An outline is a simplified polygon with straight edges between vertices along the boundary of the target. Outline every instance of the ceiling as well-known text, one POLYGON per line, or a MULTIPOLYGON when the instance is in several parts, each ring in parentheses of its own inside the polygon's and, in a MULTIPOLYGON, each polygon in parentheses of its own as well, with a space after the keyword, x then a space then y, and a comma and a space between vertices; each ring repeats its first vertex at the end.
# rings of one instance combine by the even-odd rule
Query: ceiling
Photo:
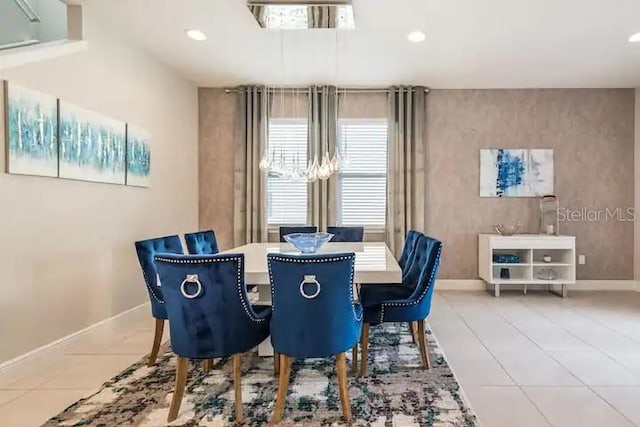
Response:
POLYGON ((533 88, 564 87, 640 87, 640 43, 631 44, 627 40, 632 33, 640 32, 640 1, 633 0, 353 0, 357 30, 352 31, 308 30, 281 33, 260 29, 247 8, 245 0, 104 0, 92 2, 91 6, 135 42, 200 86, 229 86, 247 83, 294 85, 316 83, 330 83, 353 86, 372 86, 396 84, 420 84, 435 88, 533 88), (425 42, 417 44, 407 42, 406 34, 415 29, 422 29, 428 35, 425 42), (205 42, 194 42, 184 35, 187 28, 197 28, 209 36, 205 42))

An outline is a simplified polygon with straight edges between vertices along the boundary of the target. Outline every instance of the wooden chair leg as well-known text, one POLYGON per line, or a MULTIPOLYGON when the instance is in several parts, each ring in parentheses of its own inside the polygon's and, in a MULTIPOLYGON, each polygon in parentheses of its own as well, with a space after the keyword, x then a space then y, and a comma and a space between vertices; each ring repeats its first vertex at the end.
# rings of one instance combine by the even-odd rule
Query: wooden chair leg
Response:
POLYGON ((151 352, 149 356, 148 366, 153 366, 156 362, 159 351, 160 346, 162 339, 164 327, 164 319, 155 319, 155 326, 154 339, 151 352))
POLYGON ((235 400, 235 419, 236 423, 241 423, 243 420, 243 404, 242 399, 241 376, 241 354, 235 354, 232 358, 235 400))
POLYGON ((362 354, 360 366, 360 375, 361 377, 365 376, 367 371, 368 353, 368 348, 369 332, 370 326, 368 323, 364 323, 360 342, 362 354))
POLYGON ((276 352, 274 352, 274 374, 277 375, 279 374, 280 366, 280 355, 276 352))
POLYGON ((213 367, 213 359, 205 359, 203 362, 203 371, 208 374, 212 369, 213 367))
POLYGON ((353 374, 356 374, 358 369, 358 343, 356 343, 352 350, 352 370, 353 374))
POLYGON ((409 331, 412 337, 412 340, 414 344, 417 344, 417 326, 416 322, 409 322, 408 325, 409 331))
POLYGON ((178 356, 176 363, 176 369, 175 388, 167 420, 169 423, 173 421, 177 418, 180 408, 186 384, 187 376, 189 365, 189 360, 184 357, 178 356))
POLYGON ((339 387, 339 391, 342 409, 344 417, 347 422, 351 422, 352 416, 350 402, 348 391, 346 360, 346 356, 344 352, 336 355, 336 366, 338 378, 339 387))
POLYGON ((279 423, 282 419, 286 399, 290 376, 291 363, 292 361, 291 357, 280 354, 280 368, 278 388, 277 397, 272 422, 275 424, 279 423))
POLYGON ((430 369, 430 363, 427 346, 426 342, 425 325, 425 320, 419 320, 418 323, 418 338, 421 356, 423 364, 423 369, 430 369))

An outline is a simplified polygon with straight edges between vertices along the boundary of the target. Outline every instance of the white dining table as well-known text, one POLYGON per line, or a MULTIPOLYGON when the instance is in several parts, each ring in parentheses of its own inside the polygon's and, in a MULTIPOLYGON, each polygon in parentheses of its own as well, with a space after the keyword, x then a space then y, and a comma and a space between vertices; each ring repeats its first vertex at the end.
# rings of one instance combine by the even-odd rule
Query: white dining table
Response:
MULTIPOLYGON (((397 261, 387 246, 384 242, 333 243, 329 242, 322 247, 317 253, 324 254, 351 252, 355 253, 354 284, 384 284, 401 283, 402 271, 397 261)), ((267 254, 271 253, 290 254, 301 254, 290 243, 252 243, 220 253, 224 254, 245 254, 245 282, 247 286, 257 285, 258 295, 257 301, 251 301, 257 305, 271 305, 270 285, 267 262, 267 254)), ((259 346, 258 352, 260 356, 273 356, 273 351, 269 338, 259 346)))

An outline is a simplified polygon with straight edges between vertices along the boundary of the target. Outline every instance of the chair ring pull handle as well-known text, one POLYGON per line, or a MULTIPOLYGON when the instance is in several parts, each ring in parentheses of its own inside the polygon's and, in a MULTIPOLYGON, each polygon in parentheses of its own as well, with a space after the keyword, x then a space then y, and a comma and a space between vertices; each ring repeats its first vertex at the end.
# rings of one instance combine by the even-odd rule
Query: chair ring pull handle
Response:
POLYGON ((319 294, 321 290, 321 286, 319 282, 317 280, 315 275, 305 275, 303 280, 300 285, 300 292, 303 297, 307 299, 312 299, 316 298, 319 294), (316 292, 310 295, 306 294, 304 290, 304 285, 306 284, 315 284, 317 287, 316 292))
POLYGON ((197 274, 192 275, 187 275, 185 279, 181 283, 180 289, 183 296, 188 299, 192 299, 196 298, 201 295, 202 291, 202 285, 199 279, 197 274), (197 291, 193 294, 187 294, 185 286, 188 283, 193 283, 197 284, 197 291))

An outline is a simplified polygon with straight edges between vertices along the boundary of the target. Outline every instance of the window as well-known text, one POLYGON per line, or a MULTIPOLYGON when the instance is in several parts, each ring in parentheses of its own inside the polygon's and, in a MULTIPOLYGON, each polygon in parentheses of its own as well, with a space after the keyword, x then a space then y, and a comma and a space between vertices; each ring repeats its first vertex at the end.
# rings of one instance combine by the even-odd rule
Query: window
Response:
POLYGON ((347 157, 348 162, 338 176, 338 224, 345 226, 363 226, 370 229, 381 229, 385 228, 386 209, 387 153, 388 128, 387 119, 340 119, 338 125, 338 143, 341 153, 347 157))
MULTIPOLYGON (((270 173, 267 179, 267 225, 301 225, 307 223, 307 182, 303 179, 296 179, 277 176, 276 174, 270 173)), ((288 154, 284 159, 286 167, 296 163, 305 170, 307 163, 308 130, 307 119, 275 118, 269 119, 268 139, 270 159, 280 159, 283 153, 288 154)))

